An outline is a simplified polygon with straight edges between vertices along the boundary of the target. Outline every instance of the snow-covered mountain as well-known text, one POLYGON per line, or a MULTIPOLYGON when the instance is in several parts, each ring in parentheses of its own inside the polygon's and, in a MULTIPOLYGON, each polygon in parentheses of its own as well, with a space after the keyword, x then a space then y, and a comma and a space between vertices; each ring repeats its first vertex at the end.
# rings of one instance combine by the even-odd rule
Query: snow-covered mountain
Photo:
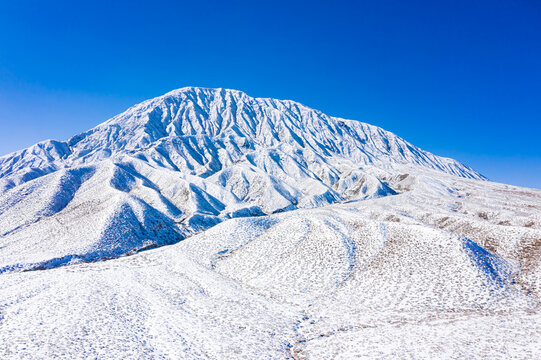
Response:
POLYGON ((331 117, 292 101, 252 98, 238 90, 183 88, 140 104, 90 130, 65 141, 46 141, 0 158, 0 358, 89 358, 208 359, 439 358, 539 358, 541 333, 541 191, 493 183, 474 170, 454 160, 435 156, 380 128, 360 122, 331 117))
POLYGON ((231 217, 252 216, 396 194, 401 190, 392 186, 388 179, 422 168, 473 179, 484 179, 478 172, 454 160, 433 155, 380 128, 360 122, 332 117, 293 101, 253 98, 240 91, 189 87, 180 89, 142 103, 90 130, 65 141, 49 140, 0 158, 0 234, 3 238, 0 252, 5 255, 4 269, 17 268, 23 264, 43 265, 43 261, 68 262, 74 259, 115 256, 140 249, 179 241, 191 233, 203 230, 231 217), (37 248, 35 256, 25 258, 18 247, 31 243, 37 248))
MULTIPOLYGON (((261 168, 267 166, 265 171, 275 176, 280 173, 276 167, 289 176, 311 177, 331 187, 336 181, 337 164, 347 159, 347 163, 357 169, 370 165, 387 168, 395 164, 415 164, 468 178, 483 178, 476 171, 451 159, 438 157, 416 147, 397 136, 380 128, 363 123, 331 117, 296 102, 257 98, 253 98, 240 91, 220 89, 190 88, 176 90, 154 99, 149 100, 135 106, 89 131, 79 134, 64 142, 49 140, 24 150, 0 158, 0 177, 6 178, 30 169, 38 175, 62 168, 91 163, 108 158, 119 159, 119 155, 130 156, 146 161, 152 165, 206 178, 246 161, 253 167, 261 168), (287 172, 287 166, 300 170, 301 174, 287 172)), ((12 187, 15 183, 3 186, 12 187)))

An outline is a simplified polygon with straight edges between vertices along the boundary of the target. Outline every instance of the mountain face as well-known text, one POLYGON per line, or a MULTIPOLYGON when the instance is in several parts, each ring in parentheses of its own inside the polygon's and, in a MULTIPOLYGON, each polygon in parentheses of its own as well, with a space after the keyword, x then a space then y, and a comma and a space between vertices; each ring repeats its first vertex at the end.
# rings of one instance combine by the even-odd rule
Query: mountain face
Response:
POLYGON ((541 359, 541 191, 494 183, 461 163, 425 152, 391 133, 368 124, 331 117, 292 101, 252 98, 236 90, 183 88, 140 104, 90 130, 65 141, 46 141, 0 158, 0 358, 290 359, 414 358, 419 359, 494 358, 541 359))
POLYGON ((262 215, 301 208, 309 208, 348 201, 373 198, 397 194, 401 188, 393 185, 393 180, 416 169, 431 170, 470 179, 485 179, 478 172, 454 160, 433 155, 380 128, 360 122, 332 117, 293 101, 253 98, 239 91, 219 89, 183 88, 142 103, 90 130, 63 142, 50 140, 0 158, 0 233, 3 238, 0 251, 6 260, 3 270, 68 263, 72 261, 111 257, 150 247, 177 242, 192 233, 206 229, 228 218, 262 215), (37 250, 29 257, 21 255, 20 244, 31 245, 37 250))

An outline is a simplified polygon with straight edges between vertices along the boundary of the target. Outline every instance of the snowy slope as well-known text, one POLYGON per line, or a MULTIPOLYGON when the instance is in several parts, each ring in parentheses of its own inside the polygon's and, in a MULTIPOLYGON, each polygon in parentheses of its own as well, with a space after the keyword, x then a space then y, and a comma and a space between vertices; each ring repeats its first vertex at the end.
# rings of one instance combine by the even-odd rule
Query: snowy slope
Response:
POLYGON ((364 123, 331 117, 292 101, 252 98, 239 91, 219 89, 183 88, 144 102, 92 129, 63 142, 49 140, 0 158, 0 271, 46 267, 77 261, 112 257, 150 247, 176 242, 193 233, 204 230, 228 218, 261 215, 300 208, 312 208, 346 201, 373 198, 397 194, 382 178, 411 169, 427 169, 474 179, 484 179, 480 174, 460 163, 425 152, 393 134, 364 123))
MULTIPOLYGON (((539 285, 539 268, 526 270, 523 246, 508 249, 508 257, 486 250, 470 239, 480 233, 475 227, 484 224, 497 236, 494 245, 500 247, 529 244, 530 239, 541 236, 540 220, 541 192, 485 182, 443 176, 439 181, 439 187, 450 190, 444 196, 436 190, 428 191, 422 187, 399 195, 313 209, 303 209, 268 216, 230 219, 176 244, 109 261, 71 265, 45 271, 11 272, 0 275, 3 286, 0 292, 0 356, 20 358, 44 358, 255 359, 391 358, 442 359, 470 358, 535 359, 541 355, 539 297, 532 291, 535 277, 539 285), (447 216, 446 225, 469 224, 464 234, 452 233, 430 225, 447 216), (509 211, 517 204, 523 204, 523 212, 504 226, 487 225, 509 220, 509 211), (476 214, 490 207, 501 207, 500 213, 491 213, 488 220, 476 214), (505 202, 501 202, 500 192, 505 192, 505 202)), ((431 179, 417 174, 415 181, 421 185, 431 179)))

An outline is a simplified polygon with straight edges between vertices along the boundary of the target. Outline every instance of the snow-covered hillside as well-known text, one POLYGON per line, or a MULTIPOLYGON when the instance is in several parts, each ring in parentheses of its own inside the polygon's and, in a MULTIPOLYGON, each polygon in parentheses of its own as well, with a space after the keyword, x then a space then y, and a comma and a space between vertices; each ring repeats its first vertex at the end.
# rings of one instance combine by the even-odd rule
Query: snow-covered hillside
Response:
POLYGON ((380 128, 360 122, 331 117, 292 101, 252 98, 238 90, 183 88, 140 104, 90 130, 65 141, 46 141, 0 158, 0 358, 205 359, 498 358, 535 359, 541 356, 541 191, 493 183, 474 170, 454 160, 435 156, 380 128))
POLYGON ((537 359, 541 353, 541 317, 539 311, 540 268, 538 240, 541 236, 541 192, 443 175, 438 181, 425 175, 409 175, 409 185, 415 188, 399 195, 257 217, 230 219, 176 244, 113 260, 64 266, 43 271, 9 272, 0 275, 0 355, 5 358, 252 359, 406 358, 425 359, 537 359), (494 250, 488 252, 480 243, 494 250))
POLYGON ((0 271, 55 266, 75 261, 112 257, 150 247, 177 242, 188 235, 208 228, 228 218, 261 215, 301 208, 311 208, 340 202, 392 195, 400 191, 391 188, 385 178, 417 169, 427 169, 474 179, 484 179, 480 174, 455 160, 439 157, 419 149, 393 134, 365 123, 331 117, 292 101, 252 98, 239 91, 219 89, 183 88, 144 102, 92 129, 63 142, 50 140, 0 158, 0 254, 4 260, 0 263, 0 271), (35 249, 31 252, 21 251, 21 247, 35 249))

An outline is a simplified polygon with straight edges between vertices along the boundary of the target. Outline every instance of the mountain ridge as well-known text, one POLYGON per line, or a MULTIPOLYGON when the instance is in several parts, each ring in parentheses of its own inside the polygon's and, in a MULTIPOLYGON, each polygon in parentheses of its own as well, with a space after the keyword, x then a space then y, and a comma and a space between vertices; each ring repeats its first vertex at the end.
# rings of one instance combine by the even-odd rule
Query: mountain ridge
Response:
MULTIPOLYGON (((292 210, 395 195, 410 189, 415 181, 411 174, 433 173, 433 177, 454 176, 475 180, 486 180, 478 172, 452 159, 442 158, 420 149, 392 133, 365 123, 328 116, 294 101, 251 97, 241 91, 189 87, 175 90, 159 97, 145 101, 93 128, 64 141, 49 140, 0 158, 0 234, 5 245, 0 251, 9 260, 4 269, 13 269, 42 266, 54 259, 81 259, 85 261, 116 256, 146 248, 176 242, 230 218, 263 215, 292 210), (41 251, 22 258, 18 244, 29 241, 41 251)), ((437 192, 455 191, 437 182, 428 187, 437 192)))
MULTIPOLYGON (((397 136, 378 127, 357 121, 327 116, 320 111, 291 100, 277 100, 269 98, 252 98, 243 92, 236 90, 186 87, 175 90, 133 106, 122 113, 87 131, 76 135, 65 141, 47 140, 31 147, 0 157, 0 176, 4 177, 10 174, 8 160, 22 156, 34 147, 41 147, 45 153, 48 147, 52 148, 50 152, 43 155, 59 160, 66 156, 71 155, 74 147, 86 138, 97 132, 106 132, 106 135, 115 136, 115 131, 122 131, 115 126, 129 126, 131 130, 140 130, 136 135, 136 141, 131 141, 127 150, 141 149, 141 145, 148 145, 170 136, 193 136, 200 135, 217 136, 216 128, 224 124, 218 120, 223 120, 222 114, 217 114, 212 123, 208 121, 216 107, 212 107, 213 102, 221 99, 230 102, 236 108, 240 102, 241 106, 256 104, 260 106, 264 104, 268 109, 289 112, 293 109, 298 111, 287 119, 294 119, 302 111, 306 112, 309 117, 298 120, 305 120, 314 115, 318 116, 329 126, 333 126, 329 122, 336 122, 342 126, 353 125, 356 131, 373 137, 377 136, 384 141, 391 139, 397 142, 399 151, 408 151, 414 150, 418 156, 415 160, 435 168, 439 167, 444 171, 471 178, 485 179, 482 175, 453 159, 440 157, 431 157, 432 164, 423 158, 431 154, 416 147, 397 136), (151 121, 149 117, 145 123, 144 134, 141 134, 141 120, 141 113, 147 116, 156 116, 157 112, 165 110, 167 105, 171 105, 171 100, 179 100, 180 105, 184 102, 188 104, 185 108, 176 110, 191 111, 190 106, 203 105, 202 111, 189 114, 191 121, 188 125, 185 121, 180 127, 172 121, 165 126, 159 121, 151 121), (207 123, 206 129, 203 122, 207 123)), ((272 145, 276 145, 277 135, 271 131, 271 137, 264 139, 272 145)), ((364 162, 374 161, 374 156, 387 155, 382 150, 364 162)), ((292 138, 298 141, 302 138, 295 134, 291 134, 292 138)), ((122 150, 109 143, 108 149, 122 150)), ((250 130, 249 125, 244 122, 243 130, 250 130)), ((231 123, 238 125, 238 115, 231 123)), ((252 133, 244 135, 256 136, 260 134, 252 133)), ((327 151, 331 148, 324 146, 323 151, 327 151)), ((401 156, 398 151, 392 155, 401 156)), ((253 114, 257 118, 262 114, 253 114)), ((360 138, 361 142, 366 139, 360 138)))

